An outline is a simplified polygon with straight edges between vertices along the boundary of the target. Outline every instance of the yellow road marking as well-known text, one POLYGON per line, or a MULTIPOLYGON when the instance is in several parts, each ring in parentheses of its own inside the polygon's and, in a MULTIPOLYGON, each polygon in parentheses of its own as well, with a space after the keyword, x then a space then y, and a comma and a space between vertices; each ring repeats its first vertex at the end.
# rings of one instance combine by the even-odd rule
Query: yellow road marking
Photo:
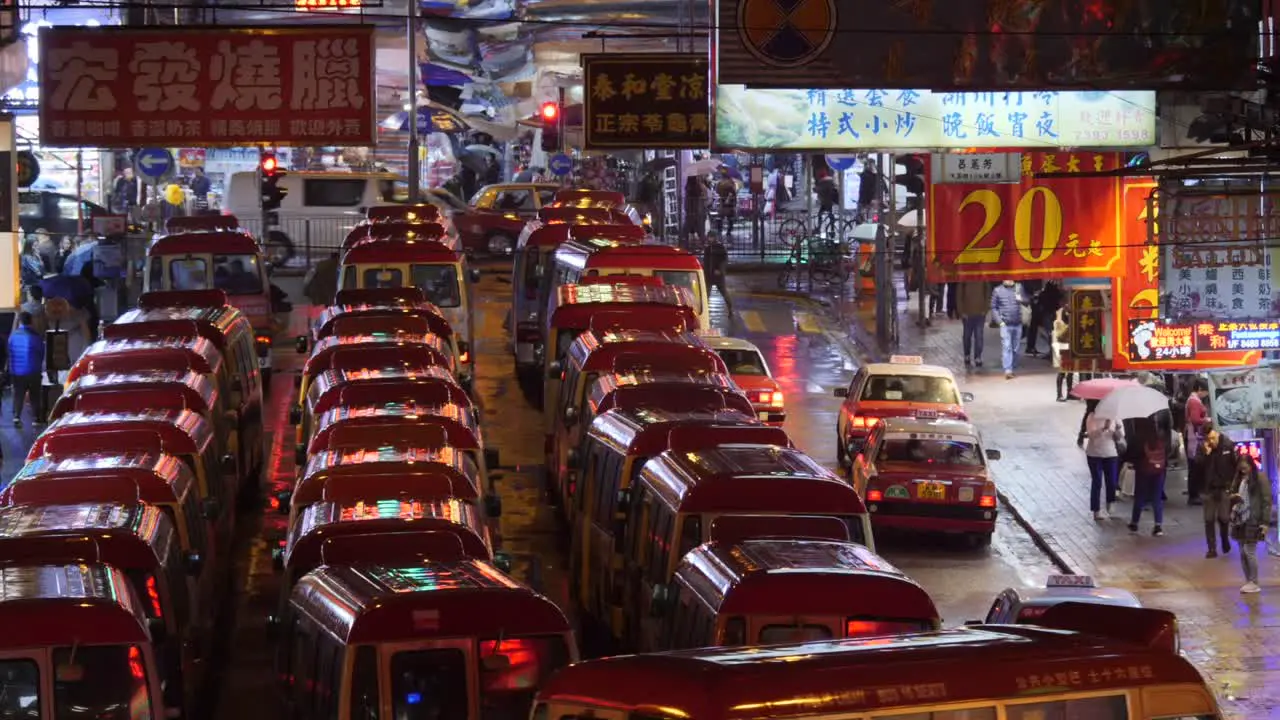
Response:
POLYGON ((798 328, 802 333, 809 334, 822 334, 822 329, 815 316, 810 313, 804 312, 797 312, 795 315, 798 328))
POLYGON ((749 331, 755 333, 764 333, 766 330, 764 322, 758 311, 750 310, 745 310, 740 313, 744 327, 749 331))

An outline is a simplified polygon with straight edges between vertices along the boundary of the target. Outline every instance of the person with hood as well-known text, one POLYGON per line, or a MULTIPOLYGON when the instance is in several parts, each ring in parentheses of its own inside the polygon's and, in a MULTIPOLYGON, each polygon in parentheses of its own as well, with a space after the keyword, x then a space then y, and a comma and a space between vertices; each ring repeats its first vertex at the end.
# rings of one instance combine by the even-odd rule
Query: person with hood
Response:
POLYGON ((1029 304, 1019 285, 1012 280, 1006 280, 993 290, 990 301, 991 326, 1000 328, 1002 351, 1002 364, 1006 379, 1012 379, 1022 336, 1023 325, 1022 312, 1023 307, 1029 304))
POLYGON ((1231 537, 1239 544, 1242 568, 1247 582, 1241 587, 1240 593, 1249 594, 1260 592, 1256 548, 1258 542, 1264 539, 1271 516, 1271 482, 1249 455, 1238 455, 1237 473, 1232 486, 1230 500, 1232 504, 1230 526, 1231 537))
POLYGON ((1216 545, 1215 527, 1221 538, 1222 554, 1230 553, 1229 533, 1230 507, 1228 494, 1235 479, 1237 467, 1237 454, 1234 442, 1224 434, 1215 429, 1210 429, 1206 434, 1200 453, 1204 474, 1204 485, 1202 494, 1205 535, 1207 546, 1206 558, 1214 558, 1218 556, 1216 545))

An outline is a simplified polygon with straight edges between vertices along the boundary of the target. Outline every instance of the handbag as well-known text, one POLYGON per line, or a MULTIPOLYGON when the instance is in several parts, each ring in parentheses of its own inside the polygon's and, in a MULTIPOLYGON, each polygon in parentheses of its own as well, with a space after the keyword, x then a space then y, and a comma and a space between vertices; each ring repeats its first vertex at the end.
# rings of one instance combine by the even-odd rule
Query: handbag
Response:
POLYGON ((1125 456, 1128 447, 1126 438, 1123 433, 1123 426, 1121 425, 1112 431, 1113 437, 1113 441, 1116 447, 1118 456, 1121 457, 1125 456))
POLYGON ((1246 475, 1242 480, 1239 490, 1240 502, 1234 504, 1231 509, 1229 522, 1231 529, 1243 529, 1249 522, 1251 518, 1250 499, 1250 478, 1246 475))

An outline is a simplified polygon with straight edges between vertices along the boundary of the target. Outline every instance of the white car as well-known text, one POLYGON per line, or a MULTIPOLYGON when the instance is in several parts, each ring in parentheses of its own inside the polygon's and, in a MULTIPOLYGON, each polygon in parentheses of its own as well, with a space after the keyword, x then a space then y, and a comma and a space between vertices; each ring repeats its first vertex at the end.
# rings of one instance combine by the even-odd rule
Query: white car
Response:
POLYGON ((1034 624, 1052 606, 1065 602, 1078 602, 1137 608, 1143 607, 1138 598, 1126 590, 1115 588, 1099 588, 1092 577, 1080 575, 1050 575, 1044 588, 1027 591, 1009 588, 998 595, 984 620, 984 624, 1034 624))

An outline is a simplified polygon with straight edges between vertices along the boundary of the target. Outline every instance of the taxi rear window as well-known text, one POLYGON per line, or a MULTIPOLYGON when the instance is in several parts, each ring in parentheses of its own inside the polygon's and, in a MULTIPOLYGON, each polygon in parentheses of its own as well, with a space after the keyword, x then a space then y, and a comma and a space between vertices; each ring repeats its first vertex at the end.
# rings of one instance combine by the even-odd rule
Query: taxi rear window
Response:
POLYGON ((959 394, 953 380, 948 377, 912 375, 875 375, 870 378, 863 391, 861 399, 869 401, 911 402, 945 404, 960 404, 959 394))
POLYGON ((983 465, 982 454, 974 443, 959 439, 900 437, 889 437, 882 443, 877 459, 883 462, 919 463, 954 466, 979 467, 983 465))

